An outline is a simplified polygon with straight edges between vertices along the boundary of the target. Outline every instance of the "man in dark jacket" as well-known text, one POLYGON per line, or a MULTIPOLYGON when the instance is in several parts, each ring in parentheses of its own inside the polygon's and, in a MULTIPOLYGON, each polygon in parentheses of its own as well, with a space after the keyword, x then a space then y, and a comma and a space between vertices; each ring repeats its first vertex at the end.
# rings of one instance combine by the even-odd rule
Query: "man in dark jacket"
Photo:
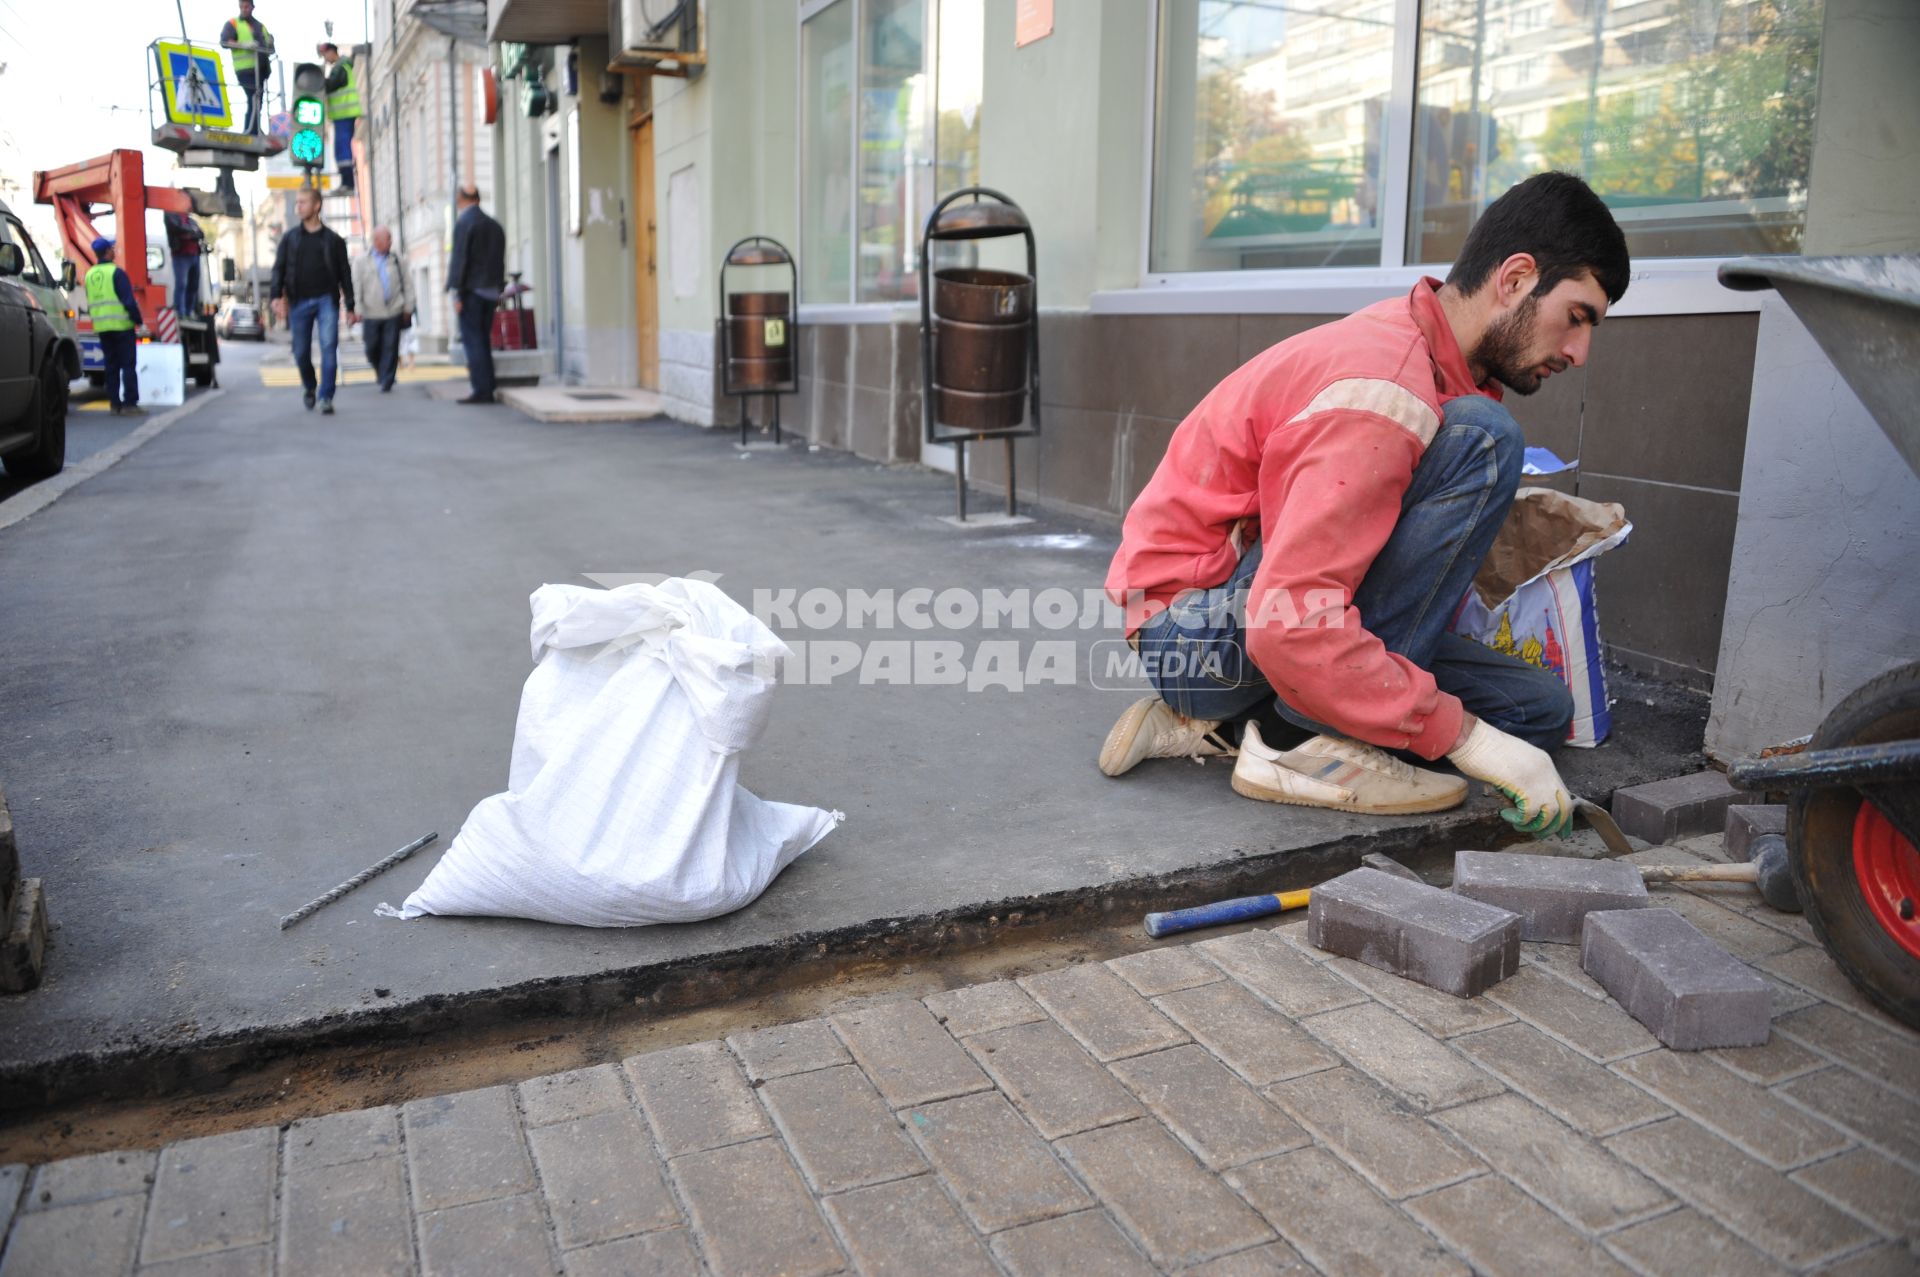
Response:
POLYGON ((456 202, 461 210, 455 225, 447 288, 456 314, 469 374, 471 394, 457 402, 473 404, 494 402, 495 381, 490 346, 492 321, 505 281, 505 236, 499 223, 481 210, 479 190, 470 185, 459 188, 456 202))
POLYGON ((312 410, 316 401, 316 383, 310 354, 313 329, 318 324, 322 362, 317 398, 323 414, 332 414, 336 377, 340 306, 343 298, 348 325, 358 321, 346 242, 320 219, 321 195, 315 188, 303 188, 296 194, 296 210, 302 221, 281 236, 271 277, 270 294, 275 314, 290 325, 293 351, 303 384, 305 408, 312 410))

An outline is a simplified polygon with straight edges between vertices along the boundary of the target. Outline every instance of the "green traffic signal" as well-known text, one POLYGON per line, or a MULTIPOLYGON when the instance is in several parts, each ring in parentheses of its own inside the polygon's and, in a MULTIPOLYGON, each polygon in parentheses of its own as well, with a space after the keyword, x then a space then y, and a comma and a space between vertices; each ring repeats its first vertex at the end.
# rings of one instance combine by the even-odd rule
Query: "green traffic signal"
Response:
POLYGON ((294 134, 291 140, 290 147, 292 158, 301 165, 318 166, 324 161, 324 143, 320 133, 311 131, 302 131, 294 134))
POLYGON ((318 99, 304 97, 296 100, 293 110, 294 124, 318 128, 324 121, 325 113, 324 103, 318 99))

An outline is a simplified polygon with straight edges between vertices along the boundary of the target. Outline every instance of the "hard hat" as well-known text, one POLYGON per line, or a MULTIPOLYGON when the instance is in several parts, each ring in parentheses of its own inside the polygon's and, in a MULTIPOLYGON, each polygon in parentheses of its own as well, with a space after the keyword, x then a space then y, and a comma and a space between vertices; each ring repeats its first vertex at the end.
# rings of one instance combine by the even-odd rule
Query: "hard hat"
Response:
POLYGON ((104 236, 95 238, 92 242, 91 248, 97 254, 103 251, 113 248, 114 244, 113 240, 104 236))

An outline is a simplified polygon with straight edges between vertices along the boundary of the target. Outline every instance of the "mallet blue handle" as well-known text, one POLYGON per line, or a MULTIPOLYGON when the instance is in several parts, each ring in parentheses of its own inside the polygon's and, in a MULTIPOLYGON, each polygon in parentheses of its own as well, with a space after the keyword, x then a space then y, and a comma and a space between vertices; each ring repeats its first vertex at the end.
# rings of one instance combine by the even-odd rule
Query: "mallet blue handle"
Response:
POLYGON ((1300 891, 1235 898, 1180 910, 1150 913, 1145 916, 1145 930, 1150 937, 1159 938, 1192 930, 1263 917, 1307 905, 1310 892, 1304 889, 1300 891))

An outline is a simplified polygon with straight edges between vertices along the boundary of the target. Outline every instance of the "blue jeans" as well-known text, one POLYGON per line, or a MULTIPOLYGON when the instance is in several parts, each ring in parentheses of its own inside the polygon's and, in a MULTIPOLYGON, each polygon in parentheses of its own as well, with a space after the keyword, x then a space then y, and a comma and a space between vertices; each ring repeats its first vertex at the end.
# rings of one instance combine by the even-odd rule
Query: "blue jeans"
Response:
POLYGON ((173 297, 173 308, 181 318, 194 317, 198 312, 200 255, 182 256, 175 255, 172 262, 174 282, 173 297))
POLYGON ((336 168, 339 174, 341 189, 346 190, 355 190, 355 159, 352 146, 358 117, 335 121, 334 138, 334 155, 336 168))
MULTIPOLYGON (((1447 631, 1448 624, 1503 524, 1520 479, 1524 445, 1521 429, 1502 405, 1484 396, 1466 396, 1445 404, 1441 427, 1422 457, 1403 500, 1400 520, 1354 594, 1353 605, 1385 648, 1431 673, 1440 689, 1459 698, 1467 710, 1491 725, 1543 748, 1563 743, 1573 712, 1572 696, 1559 676, 1447 631)), ((1289 707, 1246 655, 1243 606, 1263 552, 1258 543, 1247 551, 1227 581, 1212 589, 1190 592, 1140 628, 1136 642, 1160 696, 1180 713, 1220 721, 1245 714, 1269 698, 1280 717, 1312 732, 1336 732, 1289 707)))
POLYGON ((136 354, 138 345, 136 334, 130 330, 97 333, 101 348, 110 408, 139 406, 139 399, 136 354))
POLYGON ((303 386, 308 393, 315 392, 315 380, 311 357, 311 338, 317 320, 321 353, 321 370, 317 397, 323 401, 331 401, 334 395, 337 369, 338 313, 336 298, 329 296, 305 298, 294 302, 288 309, 292 348, 303 386))

